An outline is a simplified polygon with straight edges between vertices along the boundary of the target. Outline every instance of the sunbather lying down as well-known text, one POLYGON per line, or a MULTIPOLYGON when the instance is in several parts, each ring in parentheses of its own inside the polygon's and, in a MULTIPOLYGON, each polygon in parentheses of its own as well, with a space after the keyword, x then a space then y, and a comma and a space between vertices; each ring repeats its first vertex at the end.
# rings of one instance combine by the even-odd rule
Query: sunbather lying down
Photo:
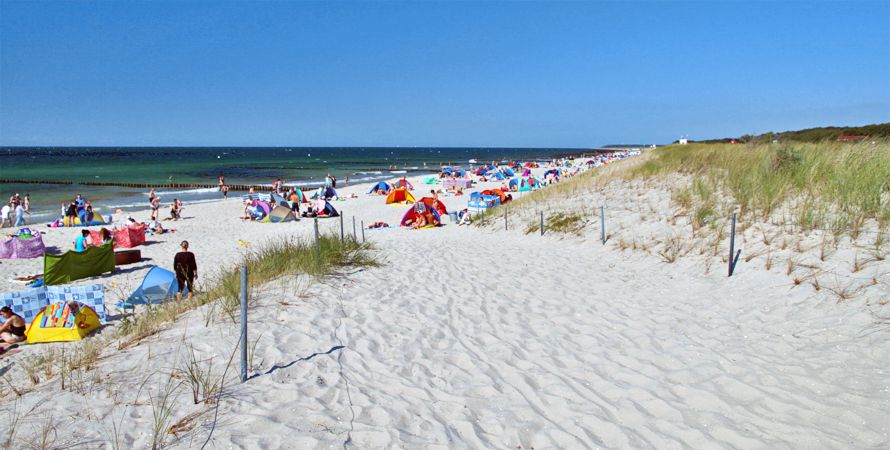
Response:
POLYGON ((383 228, 388 228, 389 226, 387 223, 383 222, 374 222, 367 227, 368 229, 383 228))

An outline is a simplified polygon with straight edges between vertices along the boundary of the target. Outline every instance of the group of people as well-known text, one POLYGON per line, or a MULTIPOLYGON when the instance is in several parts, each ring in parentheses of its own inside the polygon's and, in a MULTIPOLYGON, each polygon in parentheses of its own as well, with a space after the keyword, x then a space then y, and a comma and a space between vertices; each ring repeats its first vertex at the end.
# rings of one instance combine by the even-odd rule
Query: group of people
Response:
POLYGON ((30 201, 28 193, 22 197, 18 193, 14 193, 10 198, 6 205, 0 208, 0 227, 10 226, 17 227, 25 226, 25 216, 26 214, 30 215, 30 201))
POLYGON ((69 203, 62 203, 61 208, 64 226, 73 226, 77 225, 88 226, 92 223, 95 217, 95 213, 90 201, 84 198, 81 194, 77 194, 75 198, 69 203))
MULTIPOLYGON (((149 191, 150 220, 153 221, 159 221, 159 213, 161 206, 161 197, 155 193, 154 188, 149 191)), ((170 205, 170 216, 167 220, 171 220, 178 221, 181 217, 183 206, 183 202, 175 197, 170 205)), ((221 181, 222 183, 222 176, 221 181)))

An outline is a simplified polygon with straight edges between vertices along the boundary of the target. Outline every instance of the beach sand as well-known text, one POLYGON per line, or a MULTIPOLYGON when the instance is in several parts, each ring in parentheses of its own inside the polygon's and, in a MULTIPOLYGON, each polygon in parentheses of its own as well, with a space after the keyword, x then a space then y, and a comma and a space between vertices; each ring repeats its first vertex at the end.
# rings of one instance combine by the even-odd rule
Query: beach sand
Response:
MULTIPOLYGON (((199 448, 213 429, 209 448, 607 448, 880 448, 890 446, 890 342, 871 309, 856 301, 840 303, 806 286, 790 289, 787 275, 750 264, 729 278, 722 267, 705 273, 699 260, 685 257, 670 265, 650 253, 618 250, 616 237, 603 246, 594 228, 578 237, 525 234, 523 220, 504 232, 502 222, 486 228, 451 225, 429 230, 395 229, 408 206, 385 206, 383 197, 366 195, 369 185, 338 189, 343 194, 358 193, 359 198, 333 204, 344 214, 347 232, 352 234, 352 220, 385 221, 395 228, 364 231, 380 267, 346 269, 321 281, 289 276, 255 289, 248 322, 253 378, 237 384, 237 357, 227 372, 225 390, 218 405, 195 405, 178 371, 190 350, 220 378, 239 339, 239 325, 201 308, 187 313, 168 329, 125 350, 107 349, 86 376, 60 389, 59 376, 35 384, 27 379, 28 360, 59 344, 30 346, 3 361, 3 376, 23 394, 3 388, 0 434, 16 426, 19 443, 38 437, 48 422, 54 424, 56 446, 97 447, 149 448, 159 412, 164 431, 175 423, 186 424, 178 434, 163 433, 168 447, 199 448), (9 415, 13 410, 24 417, 16 424, 9 415)), ((111 275, 77 282, 106 284, 109 305, 136 287, 151 264, 169 268, 180 241, 189 240, 204 278, 236 264, 245 247, 288 236, 311 237, 312 220, 275 225, 240 221, 241 201, 235 199, 186 207, 184 221, 164 222, 177 232, 155 237, 142 250, 145 261, 111 275)), ((0 261, 0 290, 22 289, 8 279, 41 272, 42 260, 0 261)), ((67 249, 80 229, 44 229, 46 245, 67 249)), ((633 190, 609 192, 611 204, 639 202, 633 190)), ((640 218, 616 206, 609 219, 630 226, 640 218)), ((441 197, 450 211, 465 208, 467 197, 441 197)), ((649 202, 664 210, 668 193, 655 192, 649 202)), ((338 219, 322 219, 321 230, 339 232, 338 219)), ((574 201, 600 202, 601 192, 585 192, 574 201)), ((413 178, 417 198, 430 188, 413 178)), ((887 285, 879 285, 877 295, 886 297, 887 285)), ((500 185, 484 182, 472 190, 500 185)), ((64 344, 69 351, 83 343, 64 344)))

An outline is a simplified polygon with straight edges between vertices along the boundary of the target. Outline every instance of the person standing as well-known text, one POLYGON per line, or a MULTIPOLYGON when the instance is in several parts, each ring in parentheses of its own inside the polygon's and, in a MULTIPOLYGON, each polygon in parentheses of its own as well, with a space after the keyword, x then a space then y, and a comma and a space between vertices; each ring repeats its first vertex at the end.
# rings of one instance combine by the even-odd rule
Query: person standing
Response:
POLYGON ((29 194, 25 194, 24 198, 23 199, 23 204, 24 212, 28 214, 30 217, 30 201, 29 194))
POLYGON ((151 220, 155 222, 158 218, 158 215, 161 204, 161 198, 158 196, 154 196, 150 202, 151 210, 151 220))
POLYGON ((25 226, 24 215, 24 207, 20 202, 15 208, 15 222, 14 227, 20 227, 25 226))
POLYGON ((5 227, 8 221, 11 226, 12 222, 11 217, 12 207, 11 209, 11 203, 3 206, 0 210, 0 228, 5 227))
POLYGON ((188 241, 182 241, 181 245, 181 251, 176 254, 174 258, 174 270, 178 285, 177 300, 181 300, 183 290, 187 284, 188 294, 188 298, 191 298, 194 288, 194 282, 198 277, 198 272, 195 257, 193 253, 189 251, 189 245, 188 241))
POLYGON ((324 183, 324 187, 327 188, 332 187, 332 178, 330 174, 328 173, 325 178, 324 183))
POLYGON ((228 198, 229 187, 226 185, 222 185, 221 188, 222 191, 224 196, 224 200, 228 198))

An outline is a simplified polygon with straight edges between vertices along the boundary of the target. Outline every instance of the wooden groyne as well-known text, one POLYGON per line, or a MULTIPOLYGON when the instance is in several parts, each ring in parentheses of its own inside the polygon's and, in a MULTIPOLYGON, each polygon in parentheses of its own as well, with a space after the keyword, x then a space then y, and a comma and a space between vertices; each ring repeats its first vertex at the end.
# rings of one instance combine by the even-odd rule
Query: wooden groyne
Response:
MULTIPOLYGON (((79 182, 60 180, 26 180, 0 179, 0 184, 29 184, 62 185, 101 186, 141 189, 214 189, 219 188, 219 184, 181 183, 170 183, 162 184, 140 183, 104 182, 79 182)), ((230 191, 242 191, 246 192, 252 189, 259 192, 272 191, 271 185, 254 185, 232 184, 227 185, 230 191)), ((299 187, 300 190, 312 190, 318 187, 299 187)), ((323 181, 319 181, 319 186, 323 185, 323 181)))

